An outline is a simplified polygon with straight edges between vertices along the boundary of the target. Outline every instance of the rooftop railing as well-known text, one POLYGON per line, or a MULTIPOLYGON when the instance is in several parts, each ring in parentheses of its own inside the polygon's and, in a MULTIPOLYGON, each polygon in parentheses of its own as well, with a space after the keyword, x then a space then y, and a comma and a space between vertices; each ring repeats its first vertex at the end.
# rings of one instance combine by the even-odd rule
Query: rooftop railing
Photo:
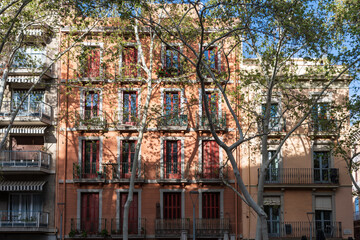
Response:
POLYGON ((15 211, 0 211, 0 231, 2 227, 3 228, 37 228, 44 227, 44 228, 48 227, 49 219, 49 213, 45 212, 27 211, 29 212, 23 211, 25 212, 15 211))
POLYGON ((21 167, 37 167, 42 168, 49 169, 51 164, 51 154, 45 152, 39 151, 20 151, 6 150, 0 152, 0 166, 5 167, 14 167, 12 168, 21 167))

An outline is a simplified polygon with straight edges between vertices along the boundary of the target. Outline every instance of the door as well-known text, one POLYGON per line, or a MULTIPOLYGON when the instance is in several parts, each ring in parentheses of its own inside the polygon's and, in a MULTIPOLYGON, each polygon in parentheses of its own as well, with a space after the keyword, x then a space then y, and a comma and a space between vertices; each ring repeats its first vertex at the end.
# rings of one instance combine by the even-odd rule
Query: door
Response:
MULTIPOLYGON (((133 200, 131 204, 129 209, 128 222, 128 230, 129 234, 138 234, 138 226, 139 222, 138 213, 138 193, 133 193, 133 200)), ((124 222, 123 221, 124 211, 125 204, 127 200, 128 196, 128 193, 121 193, 121 212, 120 216, 121 218, 119 222, 120 223, 124 222)), ((120 224, 119 229, 122 230, 122 224, 120 224)))
POLYGON ((331 219, 332 211, 330 210, 316 210, 315 213, 315 227, 317 235, 321 230, 325 235, 328 238, 333 236, 335 230, 333 225, 332 224, 331 219))
POLYGON ((279 237, 280 231, 280 205, 264 205, 264 210, 268 217, 267 220, 267 224, 269 236, 274 237, 279 237))
POLYGON ((83 146, 82 144, 83 150, 83 160, 82 164, 83 169, 82 173, 84 178, 94 178, 97 176, 97 172, 99 169, 99 141, 97 140, 83 140, 83 146))
POLYGON ((203 170, 202 178, 211 179, 218 179, 219 177, 220 166, 219 165, 219 148, 218 144, 214 141, 203 141, 203 157, 202 172, 203 170))
POLYGON ((130 178, 131 174, 132 171, 131 171, 134 158, 135 154, 135 151, 136 141, 122 141, 122 145, 121 166, 121 178, 130 178))
POLYGON ((321 152, 314 152, 314 181, 317 182, 329 182, 330 180, 330 157, 330 153, 328 152, 323 151, 321 152))
POLYGON ((180 219, 181 217, 181 193, 173 193, 167 192, 163 194, 163 218, 166 219, 180 219))
POLYGON ((220 218, 220 193, 218 192, 212 192, 206 193, 202 193, 202 218, 207 219, 216 219, 220 218))
POLYGON ((99 231, 99 194, 97 193, 82 193, 81 198, 81 226, 80 226, 82 231, 86 231, 88 233, 95 233, 99 231))

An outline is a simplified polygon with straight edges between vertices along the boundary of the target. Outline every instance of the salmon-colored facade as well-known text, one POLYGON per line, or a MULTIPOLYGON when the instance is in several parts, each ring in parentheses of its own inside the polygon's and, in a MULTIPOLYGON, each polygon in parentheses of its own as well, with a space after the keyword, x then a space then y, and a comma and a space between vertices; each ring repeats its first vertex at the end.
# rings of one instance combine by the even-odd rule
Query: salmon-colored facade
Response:
MULTIPOLYGON (((138 135, 138 120, 145 104, 146 84, 142 79, 144 73, 131 64, 138 65, 139 54, 133 39, 129 36, 114 61, 107 53, 116 51, 114 45, 108 44, 106 39, 94 37, 83 42, 81 51, 74 50, 61 64, 57 169, 57 204, 61 203, 57 213, 57 225, 60 229, 60 213, 63 218, 62 235, 69 238, 103 237, 122 238, 122 208, 128 192, 134 148, 138 135), (80 65, 77 56, 82 52, 88 54, 80 65)), ((139 167, 135 183, 134 201, 130 208, 129 223, 129 236, 133 238, 192 238, 194 220, 196 238, 255 239, 256 214, 228 187, 224 184, 222 178, 236 188, 235 178, 225 153, 214 143, 204 114, 200 84, 193 76, 180 80, 172 71, 180 64, 174 54, 163 45, 156 43, 154 55, 154 80, 161 76, 163 81, 155 87, 151 97, 151 119, 142 142, 139 167), (156 66, 163 67, 171 73, 161 73, 156 66), (195 207, 195 220, 193 216, 193 203, 195 207)), ((317 230, 322 229, 327 237, 344 238, 353 236, 351 198, 351 183, 346 170, 345 162, 332 156, 329 148, 332 134, 315 134, 308 125, 303 125, 289 138, 282 149, 278 160, 265 182, 264 208, 269 217, 268 225, 270 237, 299 238, 310 235, 309 215, 312 219, 312 234, 314 238, 317 230)), ((241 145, 234 152, 241 175, 251 195, 256 199, 257 189, 258 169, 261 163, 260 142, 254 140, 241 145)), ((219 92, 210 80, 206 85, 206 92, 211 104, 210 108, 216 120, 217 132, 226 144, 234 143, 239 134, 219 92)), ((227 89, 235 89, 241 80, 234 70, 253 67, 243 63, 239 49, 230 56, 232 77, 227 89)), ((269 137, 269 152, 275 149, 281 139, 294 123, 286 120, 286 114, 269 137)), ((323 103, 341 102, 348 93, 346 80, 339 80, 324 98, 323 103)), ((221 70, 222 58, 215 48, 208 55, 216 55, 214 68, 221 70)), ((304 80, 305 91, 310 95, 319 93, 309 80, 304 80)), ((148 41, 145 36, 142 43, 146 60, 148 60, 148 41)), ((242 112, 237 110, 243 126, 250 125, 251 121, 241 116, 242 112)), ((281 93, 273 102, 281 107, 281 93)), ((317 128, 316 132, 327 132, 317 128)), ((63 36, 69 33, 63 30, 63 36)), ((261 113, 261 102, 258 107, 261 113)))

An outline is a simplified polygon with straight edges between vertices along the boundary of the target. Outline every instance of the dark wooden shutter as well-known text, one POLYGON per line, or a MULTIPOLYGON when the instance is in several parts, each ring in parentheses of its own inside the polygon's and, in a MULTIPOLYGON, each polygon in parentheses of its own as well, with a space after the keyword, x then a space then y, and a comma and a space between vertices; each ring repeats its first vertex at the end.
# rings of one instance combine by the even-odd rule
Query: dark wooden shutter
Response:
POLYGON ((164 205, 164 219, 176 219, 181 218, 181 193, 164 193, 163 197, 164 205))
POLYGON ((218 192, 211 192, 207 193, 202 193, 202 217, 205 219, 209 219, 220 218, 220 193, 218 192))
POLYGON ((84 230, 89 233, 94 233, 98 232, 99 220, 99 197, 98 193, 84 193, 80 196, 82 197, 81 202, 81 230, 84 230))
MULTIPOLYGON (((138 193, 133 193, 133 200, 131 204, 130 204, 128 220, 128 229, 130 234, 136 234, 138 231, 138 193)), ((122 223, 123 220, 125 203, 126 203, 128 197, 128 193, 121 193, 121 211, 120 216, 121 218, 119 222, 122 223)), ((119 228, 122 230, 122 224, 120 224, 119 228)))

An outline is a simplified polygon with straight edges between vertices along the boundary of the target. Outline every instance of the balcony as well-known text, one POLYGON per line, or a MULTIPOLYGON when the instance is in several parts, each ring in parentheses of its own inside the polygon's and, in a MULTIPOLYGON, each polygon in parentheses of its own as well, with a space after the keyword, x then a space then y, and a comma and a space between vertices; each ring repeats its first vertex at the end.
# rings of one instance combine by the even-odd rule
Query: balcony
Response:
POLYGON ((265 179, 265 187, 273 187, 286 186, 299 188, 302 187, 328 187, 332 188, 334 187, 338 187, 339 183, 339 169, 335 168, 326 168, 322 169, 312 168, 270 168, 267 172, 265 179))
POLYGON ((309 135, 312 136, 325 137, 329 137, 337 135, 339 125, 338 121, 330 119, 320 119, 316 120, 313 120, 308 123, 309 125, 309 135))
POLYGON ((123 117, 122 121, 121 121, 116 124, 116 128, 119 130, 126 131, 138 131, 140 124, 139 120, 138 118, 134 116, 130 116, 130 117, 124 113, 123 112, 123 117))
POLYGON ((24 50, 20 49, 19 51, 26 51, 21 53, 19 52, 14 61, 13 65, 12 65, 10 70, 9 75, 31 75, 33 76, 42 74, 45 70, 44 77, 47 78, 51 78, 54 74, 54 66, 56 65, 52 65, 47 71, 47 68, 52 64, 51 59, 48 58, 45 51, 36 49, 34 52, 30 51, 31 52, 25 52, 28 50, 24 50))
POLYGON ((165 184, 184 184, 188 183, 188 179, 183 179, 181 172, 181 164, 177 163, 168 164, 164 163, 166 164, 160 164, 156 165, 156 178, 158 183, 162 185, 165 184))
MULTIPOLYGON (((273 222, 268 221, 268 230, 270 238, 284 238, 288 239, 293 238, 300 238, 304 236, 310 237, 310 226, 309 222, 289 222, 271 221, 273 222)), ((316 234, 318 230, 322 230, 324 233, 326 238, 342 238, 342 226, 341 222, 319 221, 315 221, 312 226, 312 235, 314 239, 317 235, 316 234)))
MULTIPOLYGON (((38 101, 33 102, 25 103, 21 106, 15 119, 15 123, 19 123, 19 122, 23 123, 36 124, 42 123, 48 125, 52 125, 53 107, 48 104, 44 102, 38 101)), ((11 114, 15 111, 16 107, 17 107, 13 101, 4 101, 1 108, 0 113, 0 117, 2 124, 9 124, 11 118, 11 114)))
POLYGON ((155 237, 161 237, 172 238, 170 237, 176 238, 174 237, 180 238, 183 232, 189 233, 189 228, 190 220, 188 219, 156 219, 155 222, 155 237))
POLYGON ((171 114, 169 115, 165 115, 160 117, 157 122, 157 126, 158 130, 163 131, 186 131, 188 128, 188 116, 186 115, 171 114))
POLYGON ((229 173, 229 166, 226 165, 221 167, 221 169, 219 165, 216 169, 214 169, 208 172, 205 172, 203 171, 197 166, 195 170, 195 174, 197 182, 203 184, 218 184, 223 182, 222 179, 228 179, 229 173))
POLYGON ((225 236, 223 235, 230 232, 230 220, 227 218, 220 218, 218 219, 197 219, 195 220, 196 230, 196 235, 197 237, 210 238, 221 238, 225 236))
POLYGON ((75 123, 77 130, 82 130, 87 131, 85 130, 91 131, 95 131, 106 130, 108 126, 107 125, 106 113, 101 111, 95 112, 93 111, 95 110, 84 110, 83 114, 76 114, 76 121, 75 123))
POLYGON ((0 211, 0 232, 42 232, 47 231, 49 220, 49 213, 45 212, 29 212, 7 211, 0 211))
POLYGON ((48 173, 50 169, 51 163, 51 154, 45 152, 39 151, 17 151, 7 150, 0 152, 0 161, 1 171, 6 172, 32 172, 30 173, 39 172, 44 172, 48 173))
MULTIPOLYGON (((132 168, 128 162, 124 162, 119 164, 117 163, 108 163, 105 171, 104 172, 106 175, 106 179, 114 183, 119 183, 128 184, 130 183, 131 171, 132 173, 131 168, 132 168)), ((146 164, 144 162, 141 167, 136 170, 138 170, 136 174, 135 175, 135 183, 144 183, 145 181, 146 164)))
POLYGON ((78 164, 79 163, 74 163, 73 166, 73 179, 74 183, 90 183, 88 184, 95 183, 105 183, 107 175, 106 174, 106 166, 103 166, 101 170, 97 167, 93 166, 92 167, 91 169, 90 166, 83 167, 78 164))
MULTIPOLYGON (((133 219, 128 219, 128 230, 129 238, 144 238, 146 234, 146 219, 144 218, 137 218, 139 219, 131 220, 133 219)), ((111 219, 111 237, 114 238, 122 238, 122 236, 123 218, 114 218, 116 219, 111 219)))
MULTIPOLYGON (((227 127, 226 126, 226 113, 222 113, 224 114, 220 116, 219 114, 213 114, 212 117, 213 124, 216 131, 226 131, 227 127)), ((203 115, 199 115, 199 120, 197 124, 197 130, 200 131, 210 131, 210 124, 208 119, 207 118, 205 113, 201 114, 203 115)))
POLYGON ((86 237, 93 238, 106 237, 109 235, 108 228, 110 227, 109 224, 108 220, 104 218, 96 219, 87 219, 75 218, 71 218, 71 230, 69 234, 68 234, 70 238, 88 238, 86 237))

